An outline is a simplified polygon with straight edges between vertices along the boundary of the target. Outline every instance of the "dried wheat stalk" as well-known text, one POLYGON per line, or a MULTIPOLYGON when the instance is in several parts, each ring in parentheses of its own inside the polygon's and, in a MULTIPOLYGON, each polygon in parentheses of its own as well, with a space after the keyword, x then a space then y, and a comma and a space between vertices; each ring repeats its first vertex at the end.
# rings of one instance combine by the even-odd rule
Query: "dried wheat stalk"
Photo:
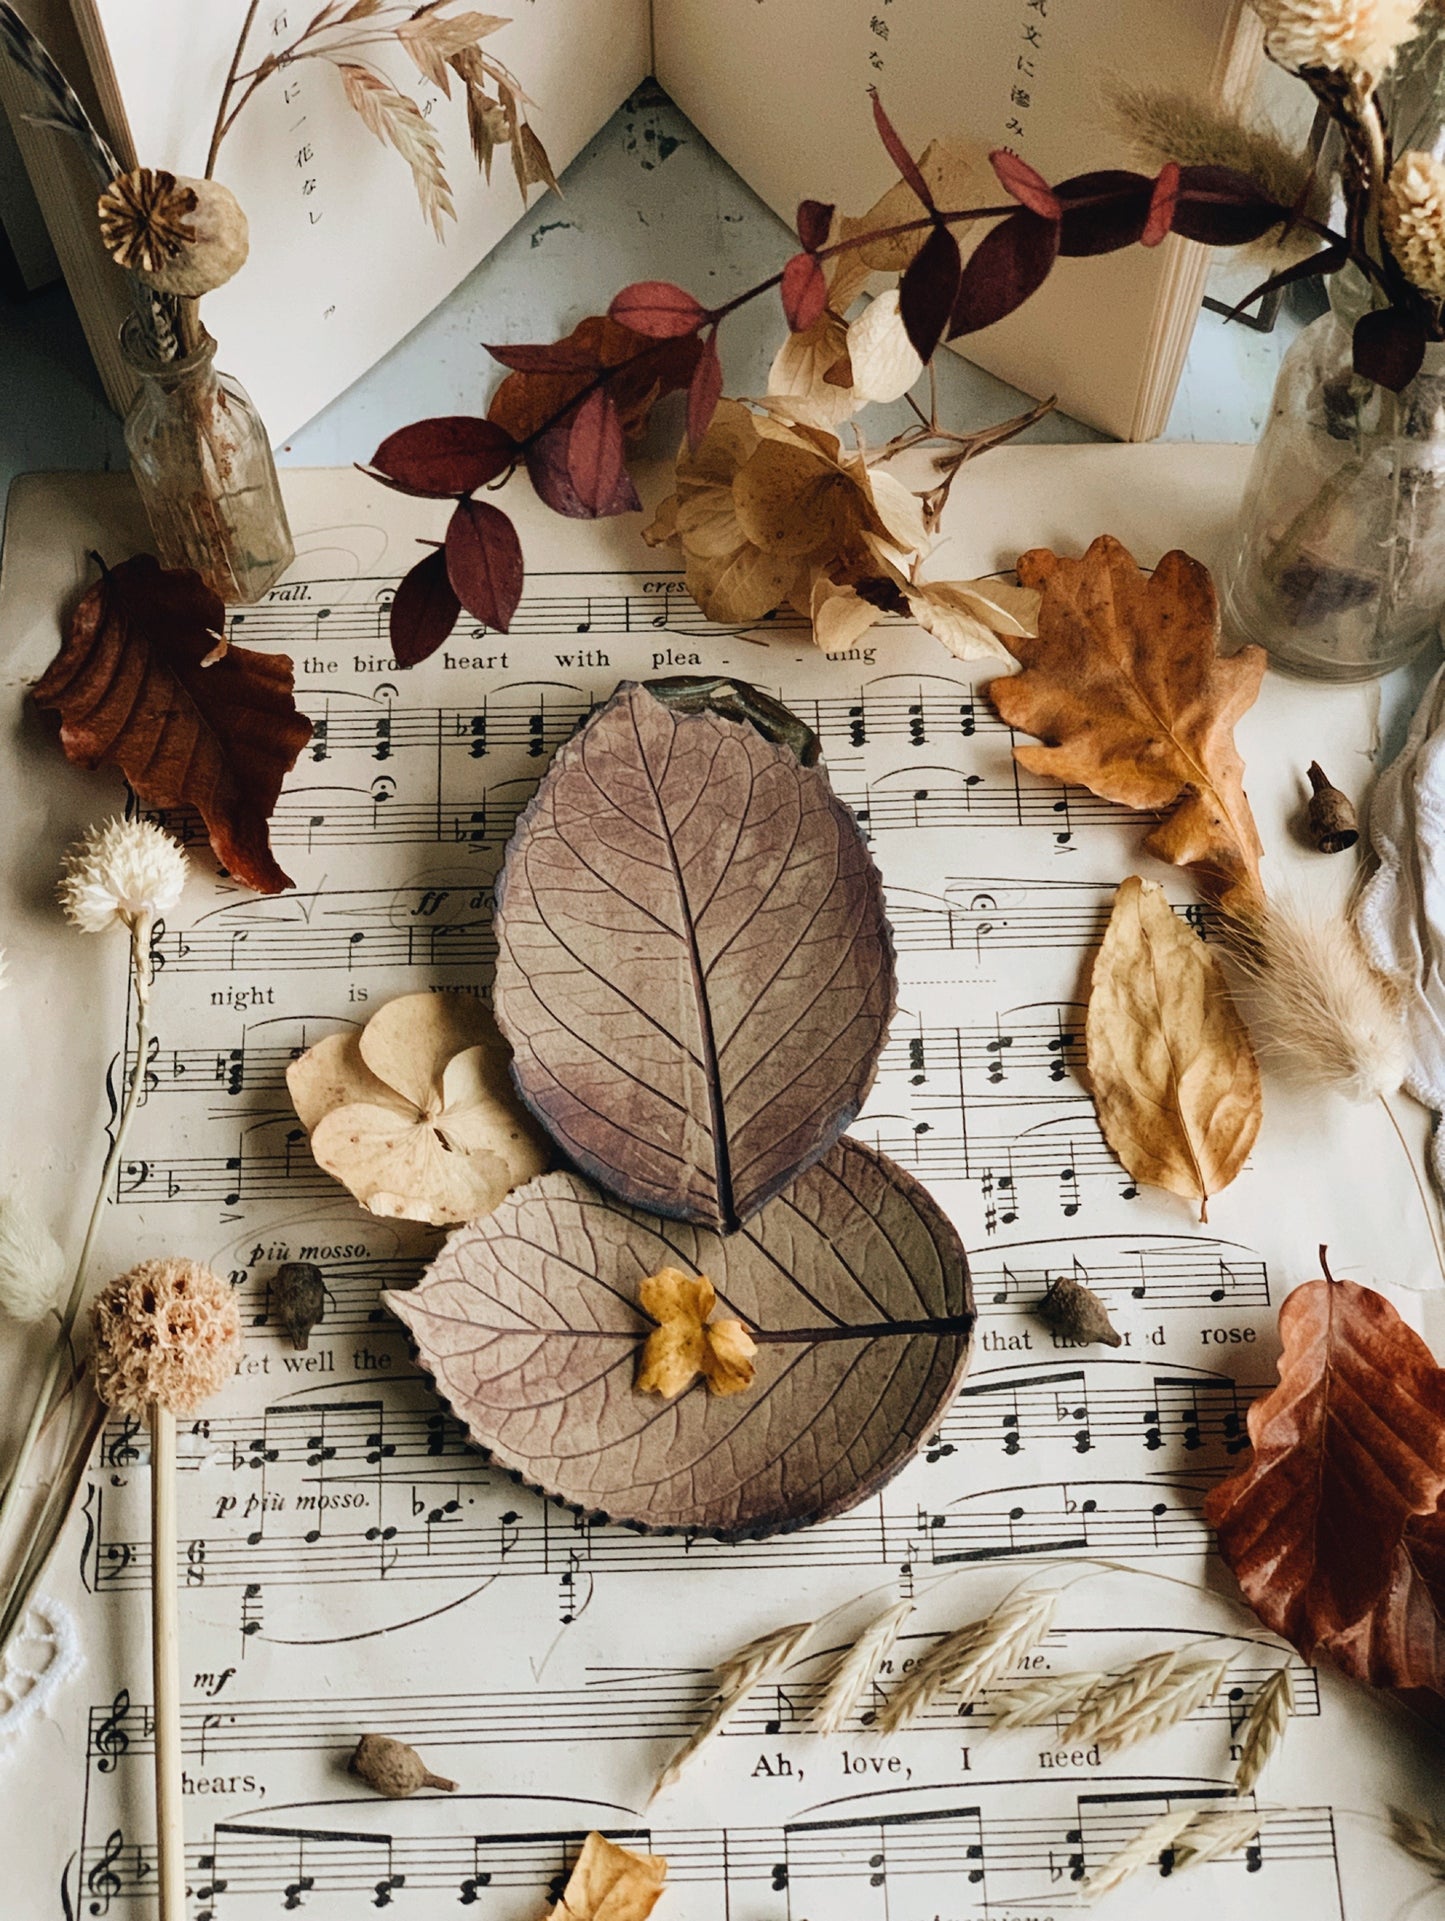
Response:
POLYGON ((826 1691, 816 1714, 815 1725, 818 1733, 835 1734, 846 1725, 897 1639, 905 1622, 915 1609, 912 1601, 902 1601, 891 1606, 873 1619, 850 1648, 844 1650, 828 1677, 826 1691))
POLYGON ((1257 1810, 1244 1808, 1197 1813, 1175 1845, 1175 1867, 1180 1870, 1205 1864, 1241 1850, 1257 1837, 1264 1819, 1257 1810))
POLYGON ((800 1654, 816 1628, 815 1621, 792 1624, 751 1641, 717 1668, 717 1697, 706 1718, 662 1768, 652 1790, 652 1799, 674 1784, 691 1761, 736 1712, 753 1690, 783 1671, 800 1654))
POLYGON ((1089 1876, 1083 1884, 1082 1891, 1085 1901, 1096 1901, 1173 1847, 1197 1818, 1197 1810, 1172 1810, 1149 1823, 1095 1875, 1089 1876))
POLYGON ((970 1700, 1003 1676, 1043 1639, 1055 1615, 1059 1597, 1056 1589, 1027 1594, 1021 1592, 1005 1600, 990 1615, 943 1638, 902 1680, 879 1713, 878 1727, 887 1734, 907 1726, 944 1693, 954 1692, 970 1700))
POLYGON ((1258 1694, 1242 1730, 1240 1756, 1235 1772, 1235 1788, 1244 1794, 1254 1787, 1269 1757, 1282 1738, 1295 1705, 1290 1669, 1286 1664, 1270 1676, 1258 1694))
POLYGON ((992 1725, 997 1729, 1041 1726, 1059 1717, 1076 1715, 1089 1695, 1109 1677, 1099 1672, 1031 1676, 1021 1684, 994 1698, 991 1703, 992 1725))
POLYGON ((1229 1665, 1229 1658, 1199 1655, 1183 1650, 1171 1650, 1143 1659, 1122 1674, 1092 1691, 1059 1740, 1062 1746, 1098 1744, 1103 1752, 1113 1753, 1175 1725, 1216 1693, 1229 1665))

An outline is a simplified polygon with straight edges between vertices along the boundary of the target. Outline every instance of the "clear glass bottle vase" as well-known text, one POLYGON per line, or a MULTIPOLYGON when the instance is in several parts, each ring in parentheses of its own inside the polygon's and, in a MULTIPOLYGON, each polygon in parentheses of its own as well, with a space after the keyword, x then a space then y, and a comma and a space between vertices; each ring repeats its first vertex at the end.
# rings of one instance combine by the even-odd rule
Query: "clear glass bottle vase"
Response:
POLYGON ((1269 417, 1252 465, 1232 557, 1224 576, 1224 622, 1232 638, 1262 644, 1277 665, 1309 677, 1345 681, 1375 677, 1408 660, 1435 635, 1445 603, 1445 345, 1431 345, 1418 376, 1397 396, 1352 371, 1351 332, 1364 300, 1348 280, 1332 289, 1332 308, 1302 331, 1281 364, 1269 417))
POLYGON ((257 602, 292 562, 294 550, 268 438, 255 406, 239 383, 214 367, 215 340, 203 331, 199 343, 186 355, 166 362, 149 351, 134 316, 123 325, 121 339, 127 361, 139 376, 138 390, 123 425, 133 473, 163 566, 193 568, 227 604, 257 602))

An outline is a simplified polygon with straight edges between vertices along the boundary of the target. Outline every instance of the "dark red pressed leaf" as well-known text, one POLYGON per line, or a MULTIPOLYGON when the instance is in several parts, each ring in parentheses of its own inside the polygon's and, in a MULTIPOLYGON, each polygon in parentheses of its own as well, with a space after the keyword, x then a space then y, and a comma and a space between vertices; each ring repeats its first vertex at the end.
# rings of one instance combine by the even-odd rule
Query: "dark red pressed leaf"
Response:
POLYGON ((1179 164, 1171 161, 1162 167, 1153 184, 1148 215, 1139 243, 1151 248, 1160 244, 1172 229, 1180 188, 1181 170, 1179 164))
POLYGON ((716 339, 715 334, 706 341, 689 389, 687 407, 687 437, 690 448, 696 449, 706 434, 721 395, 723 376, 716 339))
POLYGON ((506 633, 521 596, 524 577, 523 557, 516 531, 510 519, 499 509, 486 502, 466 500, 458 504, 448 525, 445 543, 445 563, 450 584, 462 606, 484 625, 506 633))
POLYGON ((1099 170, 1079 175, 1060 183, 1055 191, 1062 208, 1059 251, 1066 257, 1109 253, 1135 244, 1142 239, 1151 208, 1152 183, 1147 176, 1125 170, 1099 170))
POLYGON ((624 471, 623 431, 617 407, 605 390, 599 387, 584 399, 573 415, 569 430, 566 459, 568 475, 577 498, 592 518, 618 511, 612 504, 624 471))
POLYGON ((1174 205, 1172 231, 1213 246, 1231 246, 1249 243, 1289 218, 1289 210, 1272 201, 1249 176, 1228 168, 1211 165, 1193 165, 1179 168, 1178 195, 1174 205))
POLYGON ((1060 224, 1021 208, 987 233, 964 267, 949 327, 949 338, 980 331, 1015 310, 1044 282, 1059 252, 1060 224))
POLYGON ((706 309, 686 290, 666 281, 649 281, 630 284, 615 296, 608 308, 609 316, 638 334, 654 338, 672 338, 695 332, 707 317, 706 309))
POLYGON ((510 370, 525 373, 572 373, 597 371, 606 363, 591 340, 578 338, 575 334, 553 343, 486 345, 486 351, 510 370))
POLYGON ((515 444, 503 428, 488 419, 465 416, 450 416, 423 420, 401 428, 383 440, 372 459, 371 467, 379 477, 403 492, 423 497, 440 498, 466 494, 504 473, 516 457, 515 444))
POLYGON ((563 371, 514 371, 501 381, 488 406, 488 417, 504 427, 518 444, 529 441, 570 417, 571 406, 585 396, 599 373, 618 408, 626 434, 639 432, 658 397, 688 387, 703 345, 698 334, 650 340, 604 315, 584 317, 565 344, 577 349, 579 365, 563 371))
POLYGON ((803 252, 793 256, 783 270, 780 289, 783 308, 790 329, 795 332, 804 331, 820 318, 826 305, 827 295, 826 279, 818 261, 811 253, 803 252))
POLYGON ((600 507, 595 507, 578 492, 572 473, 572 429, 577 414, 569 412, 566 417, 540 435, 527 452, 526 461, 528 475, 540 499, 555 512, 568 518, 595 519, 637 510, 641 504, 632 481, 624 467, 619 471, 612 494, 600 507))
POLYGON ((1000 148, 992 151, 989 157, 996 175, 1007 192, 1029 210, 1044 218, 1057 220, 1062 212, 1059 197, 1038 171, 1009 149, 1000 148))
POLYGON ((936 348, 951 315, 960 284, 962 265, 958 244, 948 227, 936 226, 899 281, 899 310, 908 338, 921 359, 927 363, 936 348))
POLYGON ((1426 331, 1422 316, 1417 312, 1393 307, 1367 312, 1356 322, 1352 338, 1353 364, 1356 373, 1397 394, 1417 375, 1423 361, 1426 343, 1426 331))
POLYGON ((799 203, 796 219, 796 229, 800 243, 805 250, 815 252, 826 244, 834 211, 834 204, 805 198, 799 203))
POLYGON ((1228 318, 1235 319, 1257 301, 1278 290, 1302 280, 1330 274, 1342 268, 1349 261, 1348 246, 1340 241, 1328 246, 1271 276, 1248 292, 1230 311, 1228 318))
POLYGON ((881 102, 877 89, 869 87, 875 125, 886 150, 903 179, 926 208, 932 211, 935 205, 933 194, 916 162, 894 127, 881 102))
POLYGON ((449 579, 446 552, 437 548, 413 566, 400 582, 391 606, 389 625, 392 654, 400 666, 413 666, 430 657, 452 632, 462 607, 449 579))

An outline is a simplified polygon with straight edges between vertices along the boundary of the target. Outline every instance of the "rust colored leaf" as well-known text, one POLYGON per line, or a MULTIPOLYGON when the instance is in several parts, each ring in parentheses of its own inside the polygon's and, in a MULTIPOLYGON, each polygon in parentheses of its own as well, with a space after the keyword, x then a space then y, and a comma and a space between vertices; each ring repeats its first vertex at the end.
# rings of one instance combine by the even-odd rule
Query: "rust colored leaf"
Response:
POLYGON ((1062 224, 1021 208, 988 231, 974 249, 962 273, 948 331, 949 339, 981 330, 1012 313, 1044 283, 1058 255, 1062 224))
POLYGON ((1018 561, 1020 583, 1043 590, 1037 635, 1006 638, 1024 671, 989 683, 987 692, 1004 721, 1044 743, 1015 749, 1020 765, 1137 810, 1173 809, 1144 842, 1149 853, 1194 872, 1206 890, 1237 908, 1258 897, 1261 847, 1243 786, 1243 764, 1233 744, 1233 727, 1257 696, 1265 665, 1264 651, 1251 645, 1226 658, 1218 653, 1218 611, 1209 570, 1178 550, 1165 555, 1151 575, 1145 575, 1118 540, 1106 535, 1096 539, 1081 559, 1067 559, 1038 548, 1018 561))
POLYGON ((711 423, 722 393, 723 375, 715 333, 707 339, 697 365, 688 391, 687 414, 687 436, 689 446, 694 452, 702 441, 711 423))
POLYGON ((1144 229, 1140 236, 1140 243, 1148 249, 1162 243, 1172 229, 1179 195, 1182 171, 1178 163, 1170 161, 1162 166, 1153 184, 1149 211, 1144 229))
POLYGON ((569 480, 586 517, 602 517, 628 510, 639 505, 635 491, 625 473, 623 428, 616 405, 605 390, 598 387, 582 401, 572 416, 567 428, 566 467, 569 480))
POLYGON ((823 203, 814 199, 804 199, 798 205, 796 219, 796 230, 800 243, 806 251, 815 252, 826 245, 835 208, 832 203, 823 203))
POLYGON ((425 419, 397 430, 380 444, 370 463, 371 472, 400 491, 423 497, 442 498, 470 493, 505 472, 516 457, 517 450, 509 435, 490 420, 464 416, 425 419))
POLYGON ((1316 1280, 1295 1289, 1280 1311, 1279 1385, 1248 1412, 1248 1431, 1254 1450, 1244 1470, 1210 1492, 1203 1511, 1218 1533, 1220 1551, 1260 1619, 1308 1658, 1327 1647, 1355 1671, 1390 1672, 1401 1638, 1417 1651, 1436 1633, 1420 1612, 1425 1596, 1413 1590, 1413 1579, 1438 1592, 1441 1558, 1438 1508, 1445 1490, 1445 1378, 1426 1346, 1380 1294, 1352 1282, 1316 1280))
POLYGON ((564 340, 548 347, 491 349, 517 367, 498 387, 488 407, 488 417, 520 442, 559 422, 601 375, 621 417, 625 433, 638 432, 658 397, 688 387, 702 347, 697 334, 652 340, 606 316, 588 316, 564 340))
POLYGON ((722 1229, 746 1219, 828 1149, 855 1117, 873 1077, 894 1000, 893 950, 878 877, 852 818, 822 775, 749 725, 667 707, 640 686, 626 686, 563 747, 517 827, 497 889, 495 1014, 514 1051, 518 1089, 570 1158, 592 1177, 637 1206, 722 1229))
POLYGON ((284 779, 312 734, 311 723, 296 710, 291 658, 232 645, 217 649, 225 619, 224 603, 189 569, 163 569, 150 555, 139 555, 105 572, 77 606, 65 643, 32 692, 37 704, 61 714, 60 744, 69 759, 86 768, 115 765, 147 807, 192 807, 201 813, 216 857, 235 879, 263 894, 292 886, 270 849, 268 825, 284 779))
POLYGON ((899 288, 899 312, 908 340, 921 361, 929 361, 949 321, 960 286, 962 263, 957 240, 946 226, 936 227, 903 275, 899 288))
POLYGON ((1235 1179, 1255 1142, 1262 1116, 1260 1075, 1253 1051, 1214 954, 1173 911, 1161 888, 1132 876, 1121 884, 1093 972, 1086 1026, 1087 1064, 1094 1103, 1105 1138, 1133 1179, 1194 1201, 1205 1219, 1208 1199, 1235 1179))
POLYGON ((1009 149, 1001 148, 991 152, 989 158, 994 171, 1006 191, 1028 209, 1043 218, 1058 221, 1062 212, 1060 198, 1038 171, 1009 149))
POLYGON ((1385 1591, 1368 1614, 1353 1628, 1321 1640, 1318 1649, 1345 1673, 1370 1685, 1445 1694, 1445 1509, 1444 1505, 1431 1514, 1409 1518, 1390 1565, 1385 1591))
POLYGON ((389 631, 393 656, 401 666, 412 666, 430 657, 452 632, 461 611, 461 603, 450 582, 445 551, 437 548, 415 564, 400 581, 389 612, 389 631))
POLYGON ((792 332, 804 332, 820 318, 827 303, 827 283, 821 264, 813 254, 801 251, 790 258, 782 273, 780 292, 785 317, 792 332))
POLYGON ((462 606, 484 625, 506 633, 521 596, 524 578, 524 561, 514 525, 501 510, 485 502, 462 500, 455 509, 447 528, 444 553, 449 582, 462 606))
POLYGON ((706 309, 687 291, 669 282, 651 281, 631 284, 615 295, 608 308, 609 316, 642 336, 665 338, 693 333, 707 318, 706 309))
POLYGON ((722 1236, 625 1207, 571 1172, 550 1173, 511 1194, 489 1218, 455 1232, 415 1290, 382 1297, 410 1330, 424 1364, 476 1443, 523 1480, 580 1510, 659 1530, 697 1529, 725 1537, 754 1537, 824 1519, 869 1498, 908 1461, 947 1407, 968 1359, 973 1306, 964 1251, 947 1217, 911 1177, 862 1143, 845 1138, 734 1234, 722 1236), (638 1355, 656 1325, 638 1302, 640 1284, 667 1267, 710 1278, 721 1316, 745 1323, 757 1345, 754 1379, 746 1392, 719 1396, 700 1379, 664 1405, 634 1385, 638 1355))

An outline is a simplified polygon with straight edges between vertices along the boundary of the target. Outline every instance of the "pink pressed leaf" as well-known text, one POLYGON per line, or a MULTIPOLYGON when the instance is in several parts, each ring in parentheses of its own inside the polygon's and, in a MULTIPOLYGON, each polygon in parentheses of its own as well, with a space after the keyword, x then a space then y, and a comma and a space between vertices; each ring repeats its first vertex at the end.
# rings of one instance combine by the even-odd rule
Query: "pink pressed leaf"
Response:
POLYGON ((577 498, 592 517, 616 510, 611 506, 624 473, 624 441, 621 421, 616 404, 604 388, 598 388, 586 397, 573 415, 568 434, 566 461, 568 475, 577 498))
POLYGON ((834 204, 805 198, 799 204, 796 217, 796 229, 800 243, 805 250, 815 253, 826 244, 834 211, 834 204))
POLYGON ((1059 199, 1039 172, 1011 150, 1000 148, 991 152, 989 158, 995 172, 1006 191, 1028 209, 1046 219, 1059 220, 1062 210, 1059 199))
POLYGON ((638 334, 654 338, 678 337, 692 333, 707 319, 707 311, 690 293, 672 283, 661 281, 631 283, 614 297, 608 308, 610 317, 638 334))
POLYGON ((827 283, 818 259, 804 251, 793 256, 784 268, 781 281, 781 297, 784 313, 791 331, 804 332, 821 317, 827 302, 827 283))
POLYGON ((1148 214, 1140 240, 1145 247, 1152 247, 1161 243, 1173 227, 1180 186, 1181 170, 1177 163, 1169 162, 1162 167, 1153 185, 1148 214))
POLYGON ((932 212, 935 204, 931 189, 914 159, 894 127, 882 104, 876 88, 870 88, 873 116, 878 133, 890 157, 903 179, 923 205, 932 212))
POLYGON ((449 582, 462 606, 480 623, 506 633, 521 596, 524 577, 523 556, 514 525, 501 510, 485 502, 466 500, 459 503, 449 522, 445 543, 445 561, 449 582))

